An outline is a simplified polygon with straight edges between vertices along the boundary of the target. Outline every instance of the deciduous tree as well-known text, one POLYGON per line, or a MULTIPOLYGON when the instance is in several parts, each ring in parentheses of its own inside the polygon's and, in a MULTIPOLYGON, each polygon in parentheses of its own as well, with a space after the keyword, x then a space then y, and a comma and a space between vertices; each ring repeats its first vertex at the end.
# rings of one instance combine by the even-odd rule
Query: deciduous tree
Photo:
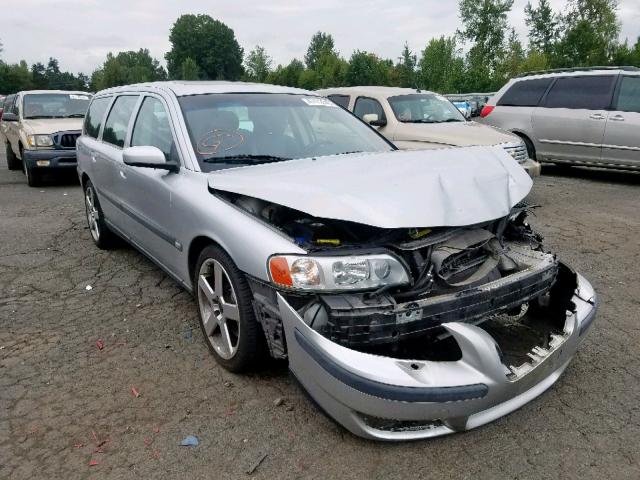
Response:
POLYGON ((207 79, 237 80, 241 78, 243 71, 242 63, 243 59, 243 50, 237 41, 233 30, 223 23, 207 15, 197 15, 187 14, 178 18, 171 29, 169 39, 172 48, 165 56, 170 77, 177 78, 181 75, 182 64, 186 58, 192 58, 199 68, 201 77, 207 79))

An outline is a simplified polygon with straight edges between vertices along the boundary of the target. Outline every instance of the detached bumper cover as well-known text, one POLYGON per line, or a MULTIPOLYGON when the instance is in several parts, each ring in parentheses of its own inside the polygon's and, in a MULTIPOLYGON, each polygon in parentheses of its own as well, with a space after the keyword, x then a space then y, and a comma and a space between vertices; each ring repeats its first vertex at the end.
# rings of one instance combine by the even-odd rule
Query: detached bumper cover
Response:
POLYGON ((284 325, 291 371, 314 399, 328 414, 356 435, 377 440, 406 440, 432 437, 475 428, 510 413, 535 398, 555 383, 568 364, 593 321, 597 308, 595 292, 587 280, 578 274, 578 286, 572 300, 577 308, 572 312, 567 312, 563 335, 553 335, 548 349, 536 347, 530 352, 531 362, 518 367, 509 368, 501 362, 496 343, 490 335, 479 327, 454 321, 443 325, 453 336, 463 352, 459 361, 434 361, 404 360, 362 353, 336 344, 308 327, 282 296, 278 295, 279 310, 284 325))
POLYGON ((49 150, 25 150, 22 152, 23 160, 29 167, 39 169, 75 168, 77 166, 76 153, 76 149, 63 150, 65 149, 53 149, 49 150), (48 166, 37 165, 37 162, 42 160, 50 161, 49 162, 48 166))

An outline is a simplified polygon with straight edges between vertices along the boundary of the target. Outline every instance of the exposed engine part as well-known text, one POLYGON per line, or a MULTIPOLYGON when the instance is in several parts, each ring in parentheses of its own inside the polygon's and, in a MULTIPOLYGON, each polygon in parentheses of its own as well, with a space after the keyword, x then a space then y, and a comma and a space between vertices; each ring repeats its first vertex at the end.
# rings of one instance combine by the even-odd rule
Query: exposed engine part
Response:
POLYGON ((322 304, 318 302, 313 302, 305 311, 303 317, 304 322, 315 330, 321 332, 327 327, 328 321, 328 314, 326 308, 322 304))
POLYGON ((373 297, 360 294, 338 295, 320 295, 328 313, 328 322, 323 334, 340 345, 354 347, 399 342, 416 335, 429 333, 447 321, 462 321, 472 323, 482 322, 497 314, 520 308, 524 304, 546 293, 554 284, 558 270, 558 263, 553 255, 531 250, 527 243, 511 244, 504 254, 507 258, 504 263, 517 264, 518 270, 503 276, 495 266, 496 277, 484 282, 463 288, 440 289, 423 298, 397 303, 391 294, 387 293, 373 297))

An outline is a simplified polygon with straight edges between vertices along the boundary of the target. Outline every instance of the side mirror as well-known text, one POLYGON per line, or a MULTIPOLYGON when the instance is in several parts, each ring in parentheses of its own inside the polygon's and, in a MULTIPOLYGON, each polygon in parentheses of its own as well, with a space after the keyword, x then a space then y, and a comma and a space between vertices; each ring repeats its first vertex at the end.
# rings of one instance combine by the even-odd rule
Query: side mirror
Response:
POLYGON ((365 114, 363 117, 363 121, 368 124, 372 126, 374 126, 381 127, 386 125, 387 124, 386 120, 378 118, 380 117, 376 114, 365 114))
POLYGON ((18 117, 16 114, 8 112, 4 112, 2 116, 2 121, 12 122, 16 122, 18 121, 18 117))
POLYGON ((160 169, 169 170, 167 171, 175 172, 179 171, 179 165, 173 162, 168 162, 165 157, 164 153, 156 147, 150 146, 136 146, 134 147, 129 147, 124 149, 123 154, 123 160, 126 165, 138 167, 160 169))

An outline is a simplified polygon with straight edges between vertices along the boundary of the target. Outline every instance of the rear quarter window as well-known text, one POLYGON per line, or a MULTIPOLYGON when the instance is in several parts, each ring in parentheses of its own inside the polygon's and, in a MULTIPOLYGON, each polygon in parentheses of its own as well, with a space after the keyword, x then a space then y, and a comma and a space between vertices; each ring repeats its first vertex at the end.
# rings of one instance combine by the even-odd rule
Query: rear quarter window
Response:
POLYGON ((537 106, 552 80, 551 78, 538 79, 516 81, 505 93, 499 100, 497 106, 512 106, 533 107, 537 106))
POLYGON ((107 108, 111 100, 111 97, 101 97, 93 100, 85 117, 84 128, 84 134, 93 138, 97 138, 99 134, 103 118, 107 108))

